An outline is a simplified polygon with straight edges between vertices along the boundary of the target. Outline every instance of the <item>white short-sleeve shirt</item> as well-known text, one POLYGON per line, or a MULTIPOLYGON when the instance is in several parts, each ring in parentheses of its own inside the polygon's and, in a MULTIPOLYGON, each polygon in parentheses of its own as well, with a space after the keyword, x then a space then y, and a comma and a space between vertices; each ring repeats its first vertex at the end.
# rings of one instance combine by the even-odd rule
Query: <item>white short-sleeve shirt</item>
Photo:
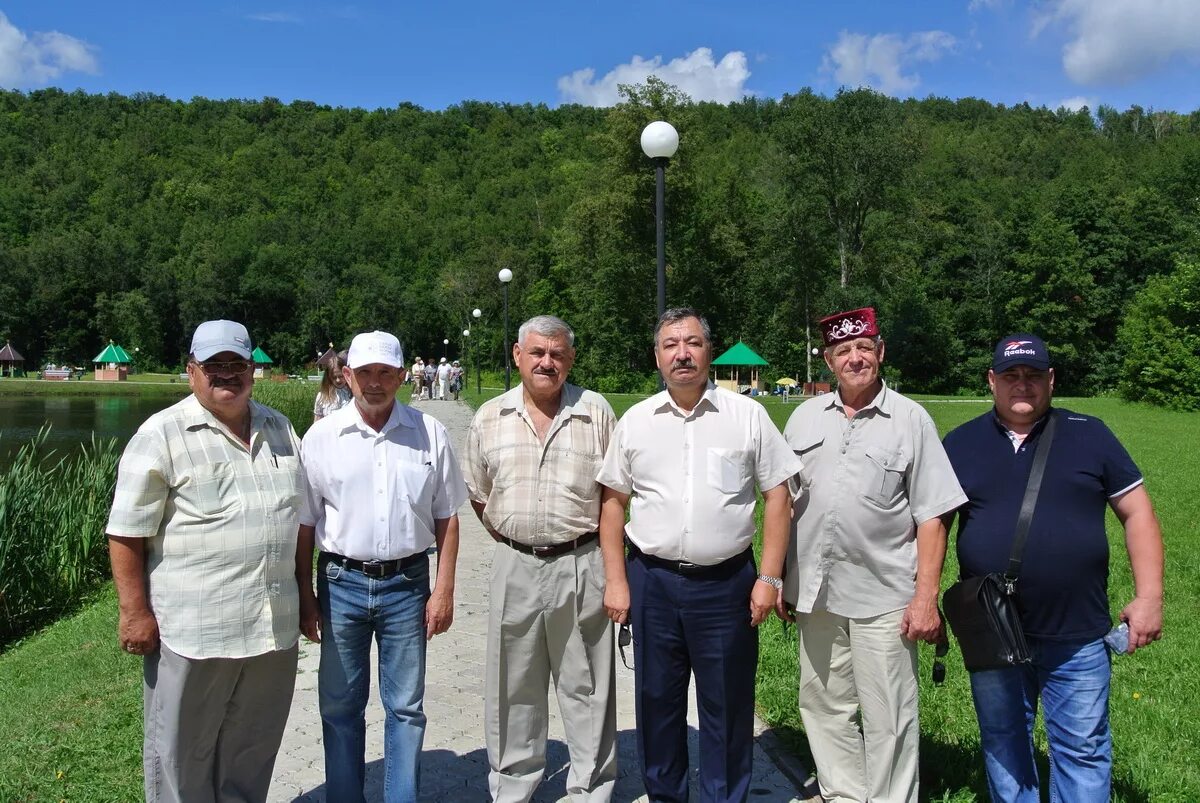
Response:
POLYGON ((317 548, 357 560, 394 560, 424 551, 435 543, 435 520, 451 518, 467 497, 466 486, 445 427, 435 419, 397 402, 382 430, 377 432, 365 424, 356 404, 350 404, 314 424, 305 435, 301 449, 305 467, 305 489, 299 523, 315 527, 317 548))
POLYGON ((618 421, 597 481, 631 498, 627 536, 643 553, 669 560, 681 560, 710 566, 741 553, 751 545, 755 529, 756 490, 770 490, 802 471, 802 465, 760 403, 710 384, 699 403, 689 413, 677 408, 666 390, 634 406, 618 421))

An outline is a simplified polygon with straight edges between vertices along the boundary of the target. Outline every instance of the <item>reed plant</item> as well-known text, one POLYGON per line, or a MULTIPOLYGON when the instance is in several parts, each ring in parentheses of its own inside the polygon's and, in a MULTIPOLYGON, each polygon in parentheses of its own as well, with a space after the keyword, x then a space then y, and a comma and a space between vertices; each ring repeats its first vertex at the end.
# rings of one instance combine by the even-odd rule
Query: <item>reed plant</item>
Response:
POLYGON ((313 421, 313 408, 315 399, 320 383, 290 380, 285 382, 278 382, 266 380, 257 380, 253 390, 253 399, 284 414, 292 423, 298 436, 303 436, 313 421))
POLYGON ((8 468, 0 472, 0 648, 71 609, 108 578, 108 566, 104 526, 112 498, 119 452, 115 440, 93 440, 68 458, 45 448, 49 425, 18 450, 8 468))

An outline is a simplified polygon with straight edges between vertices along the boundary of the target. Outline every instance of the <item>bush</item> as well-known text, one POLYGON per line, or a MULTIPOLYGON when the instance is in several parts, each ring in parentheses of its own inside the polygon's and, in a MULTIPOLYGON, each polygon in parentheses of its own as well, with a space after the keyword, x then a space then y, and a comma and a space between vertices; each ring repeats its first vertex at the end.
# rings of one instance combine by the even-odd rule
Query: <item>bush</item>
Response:
POLYGON ((1134 298, 1118 333, 1118 345, 1125 355, 1119 392, 1125 399, 1148 402, 1183 411, 1200 409, 1200 263, 1180 262, 1171 274, 1151 277, 1134 298))

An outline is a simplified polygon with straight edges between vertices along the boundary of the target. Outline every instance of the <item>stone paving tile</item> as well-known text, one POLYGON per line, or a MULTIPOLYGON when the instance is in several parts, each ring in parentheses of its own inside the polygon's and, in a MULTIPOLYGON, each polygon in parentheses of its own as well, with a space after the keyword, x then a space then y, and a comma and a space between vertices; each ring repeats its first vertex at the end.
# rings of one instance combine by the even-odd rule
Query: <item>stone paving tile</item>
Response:
MULTIPOLYGON (((460 510, 461 544, 457 568, 455 622, 449 632, 432 640, 428 648, 426 709, 429 719, 422 758, 421 800, 427 803, 484 803, 489 800, 487 789, 487 758, 483 743, 483 667, 488 616, 487 592, 494 545, 467 504, 460 510)), ((269 803, 325 803, 321 724, 318 710, 316 686, 320 647, 302 640, 296 688, 289 721, 275 768, 269 803)), ((763 748, 769 744, 769 735, 756 740, 751 800, 757 803, 780 803, 811 800, 813 784, 807 773, 783 755, 779 766, 763 748)), ((639 803, 646 800, 637 763, 633 695, 633 673, 618 662, 618 776, 613 799, 619 803, 639 803)), ((533 799, 534 803, 564 800, 568 757, 556 704, 551 700, 546 775, 533 799)), ((377 673, 373 671, 371 699, 367 709, 367 801, 382 801, 382 710, 379 703, 377 673)), ((460 454, 472 413, 465 403, 424 401, 414 406, 442 421, 447 427, 460 454)), ((696 707, 693 695, 689 709, 689 749, 693 771, 692 794, 696 797, 694 769, 697 763, 696 707)))

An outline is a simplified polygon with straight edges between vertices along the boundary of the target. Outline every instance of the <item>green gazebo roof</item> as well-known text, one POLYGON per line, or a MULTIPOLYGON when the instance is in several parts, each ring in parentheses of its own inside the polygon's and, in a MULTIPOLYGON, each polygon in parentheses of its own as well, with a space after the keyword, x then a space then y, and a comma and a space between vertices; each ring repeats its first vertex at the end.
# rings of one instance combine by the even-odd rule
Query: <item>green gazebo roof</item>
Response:
POLYGON ((264 365, 273 365, 273 360, 259 347, 255 347, 252 353, 252 359, 255 364, 264 365))
POLYGON ((91 361, 95 363, 130 363, 132 360, 127 352, 121 346, 110 341, 107 347, 91 361))
POLYGON ((741 341, 739 342, 711 362, 713 366, 765 366, 769 363, 741 341))

